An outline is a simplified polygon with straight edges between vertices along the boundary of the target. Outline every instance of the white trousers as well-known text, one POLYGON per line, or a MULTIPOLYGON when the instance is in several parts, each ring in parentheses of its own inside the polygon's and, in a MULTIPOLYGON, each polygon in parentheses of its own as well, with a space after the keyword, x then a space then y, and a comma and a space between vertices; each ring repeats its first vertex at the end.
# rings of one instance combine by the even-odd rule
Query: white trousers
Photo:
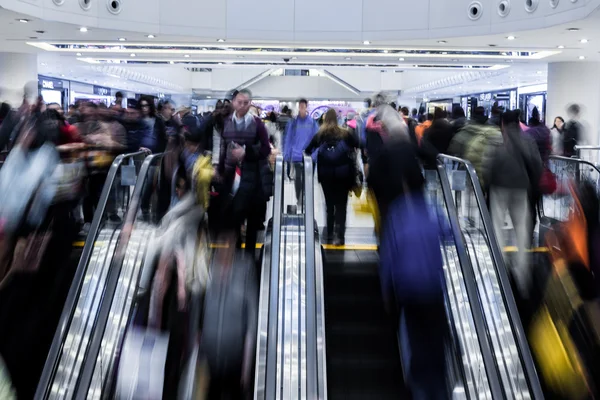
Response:
POLYGON ((503 251, 506 243, 503 227, 506 220, 506 213, 508 210, 515 232, 518 251, 512 266, 512 272, 521 294, 526 297, 529 281, 529 273, 527 249, 532 238, 529 237, 531 230, 531 212, 529 204, 528 194, 526 189, 511 189, 499 187, 492 187, 490 190, 490 204, 494 229, 499 246, 503 251))

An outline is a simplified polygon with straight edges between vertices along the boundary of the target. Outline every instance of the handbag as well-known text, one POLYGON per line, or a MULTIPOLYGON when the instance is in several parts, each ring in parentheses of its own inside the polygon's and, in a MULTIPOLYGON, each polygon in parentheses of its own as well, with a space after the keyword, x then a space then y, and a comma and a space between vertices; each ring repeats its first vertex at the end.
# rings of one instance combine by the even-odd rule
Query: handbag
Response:
POLYGON ((557 178, 548 167, 545 167, 542 173, 539 184, 539 190, 542 195, 549 195, 554 193, 557 189, 557 178))

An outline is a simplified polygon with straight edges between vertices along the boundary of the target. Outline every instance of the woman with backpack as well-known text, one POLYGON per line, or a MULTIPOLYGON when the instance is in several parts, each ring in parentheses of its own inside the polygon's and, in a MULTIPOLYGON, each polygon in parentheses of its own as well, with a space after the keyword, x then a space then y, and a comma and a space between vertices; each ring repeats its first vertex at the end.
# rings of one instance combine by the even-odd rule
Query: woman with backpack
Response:
POLYGON ((317 163, 319 180, 324 192, 327 214, 327 241, 336 245, 344 245, 345 241, 346 215, 349 192, 356 183, 357 170, 355 162, 357 149, 359 144, 357 138, 346 130, 338 126, 337 114, 335 109, 329 109, 325 115, 323 124, 306 149, 308 155, 318 150, 317 163))

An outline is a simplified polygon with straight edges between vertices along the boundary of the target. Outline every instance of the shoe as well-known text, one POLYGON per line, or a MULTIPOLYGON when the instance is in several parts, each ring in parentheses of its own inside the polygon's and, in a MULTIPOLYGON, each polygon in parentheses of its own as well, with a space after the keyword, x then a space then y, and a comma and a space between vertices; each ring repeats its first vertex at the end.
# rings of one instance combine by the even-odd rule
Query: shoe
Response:
POLYGON ((89 232, 91 227, 91 223, 88 222, 83 225, 81 230, 79 233, 80 236, 87 236, 89 232))
POLYGON ((345 244, 345 240, 344 238, 336 237, 333 242, 333 245, 336 246, 344 246, 345 244))

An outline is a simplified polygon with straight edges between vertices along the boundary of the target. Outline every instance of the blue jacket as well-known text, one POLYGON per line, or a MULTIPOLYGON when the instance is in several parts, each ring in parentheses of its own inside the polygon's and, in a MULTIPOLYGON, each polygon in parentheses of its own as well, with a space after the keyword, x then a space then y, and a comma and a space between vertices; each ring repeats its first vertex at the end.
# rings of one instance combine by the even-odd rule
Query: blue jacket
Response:
POLYGON ((284 160, 288 162, 303 162, 303 153, 319 129, 317 122, 308 115, 304 118, 297 117, 287 124, 283 154, 284 160))
POLYGON ((380 276, 384 298, 388 301, 395 302, 399 305, 408 303, 413 304, 420 304, 438 301, 443 297, 443 262, 440 247, 440 242, 442 231, 439 221, 430 214, 429 208, 422 193, 412 193, 398 198, 390 205, 381 238, 380 253, 380 276))

